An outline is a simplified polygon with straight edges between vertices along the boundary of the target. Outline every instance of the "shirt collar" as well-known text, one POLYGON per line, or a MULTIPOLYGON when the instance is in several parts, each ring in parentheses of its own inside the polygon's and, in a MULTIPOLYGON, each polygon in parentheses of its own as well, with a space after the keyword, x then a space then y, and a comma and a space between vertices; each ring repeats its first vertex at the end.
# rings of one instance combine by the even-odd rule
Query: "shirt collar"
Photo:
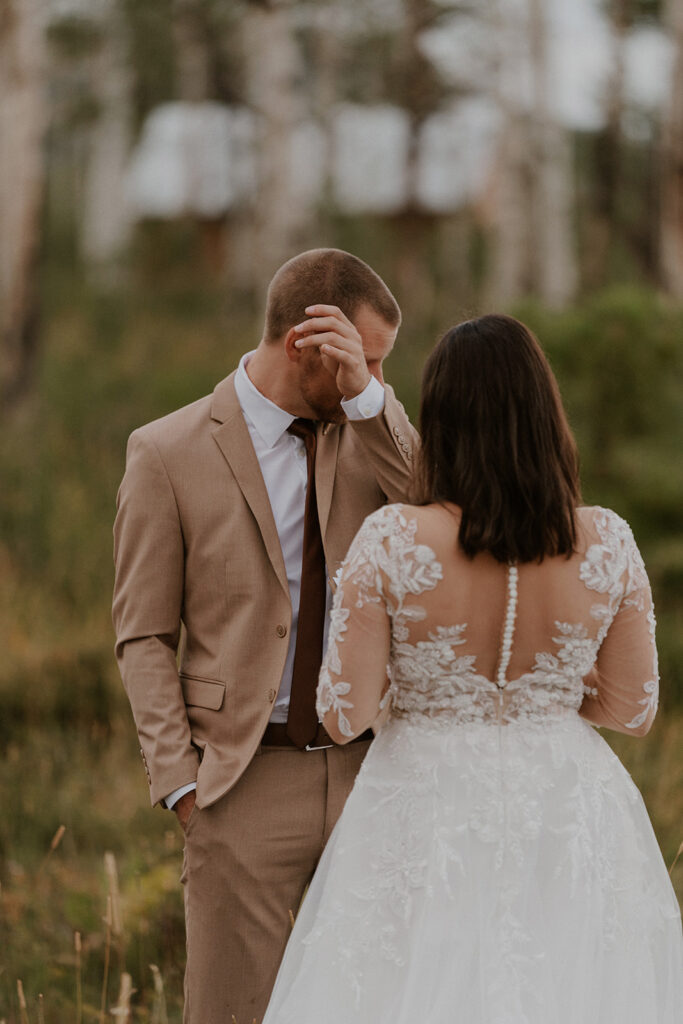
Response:
POLYGON ((248 352, 241 359, 234 380, 236 394, 244 416, 257 432, 267 447, 272 448, 287 430, 293 421, 295 417, 272 402, 258 390, 249 377, 246 370, 246 366, 253 352, 248 352))

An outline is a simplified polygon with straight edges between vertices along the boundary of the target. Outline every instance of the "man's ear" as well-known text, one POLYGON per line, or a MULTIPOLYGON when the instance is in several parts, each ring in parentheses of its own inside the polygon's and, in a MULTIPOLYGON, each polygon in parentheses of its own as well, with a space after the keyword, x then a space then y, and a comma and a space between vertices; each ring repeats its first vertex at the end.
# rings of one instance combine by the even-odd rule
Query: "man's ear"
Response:
POLYGON ((293 362, 297 362, 301 359, 302 351, 295 346, 295 342, 302 336, 292 328, 286 333, 284 341, 284 350, 288 359, 293 362))

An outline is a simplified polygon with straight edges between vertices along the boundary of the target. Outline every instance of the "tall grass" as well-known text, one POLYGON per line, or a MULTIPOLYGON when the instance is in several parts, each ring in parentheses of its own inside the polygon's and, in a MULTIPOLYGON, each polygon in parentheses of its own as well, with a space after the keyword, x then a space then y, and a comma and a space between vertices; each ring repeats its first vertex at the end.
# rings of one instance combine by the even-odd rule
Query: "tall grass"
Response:
MULTIPOLYGON (((209 391, 260 337, 260 320, 251 305, 186 271, 119 293, 99 293, 51 269, 45 282, 45 335, 38 382, 30 399, 0 431, 0 647, 0 1023, 103 1021, 111 1016, 172 1024, 181 1020, 184 926, 179 884, 182 838, 171 814, 151 810, 132 722, 113 660, 109 607, 112 581, 111 530, 116 490, 123 470, 126 437, 133 428, 209 391)), ((561 316, 530 305, 519 312, 538 333, 556 369, 581 448, 585 499, 614 507, 631 521, 651 574, 658 614, 662 677, 662 710, 651 734, 643 740, 608 737, 643 792, 667 864, 673 865, 683 836, 683 632, 683 481, 675 471, 683 444, 683 312, 663 306, 653 294, 606 293, 561 316)), ((444 288, 426 316, 408 315, 386 375, 415 417, 420 367, 438 329, 457 319, 444 288)), ((671 869, 678 896, 683 898, 683 857, 671 869)))
MULTIPOLYGON (((71 790, 71 804, 60 801, 56 812, 67 815, 58 845, 49 839, 43 852, 16 822, 5 827, 5 840, 13 853, 3 863, 3 883, 0 892, 0 1020, 10 1024, 34 1024, 39 1018, 50 1024, 76 1021, 104 1023, 114 1012, 117 1019, 179 1024, 182 1017, 182 976, 184 961, 183 911, 179 883, 182 837, 174 819, 166 812, 149 810, 145 776, 127 745, 117 734, 98 753, 79 751, 78 740, 67 736, 66 743, 74 742, 74 760, 59 786, 71 790), (87 821, 74 815, 87 806, 87 821), (88 838, 78 829, 89 828, 88 838)), ((644 795, 678 898, 683 904, 683 860, 677 858, 681 848, 683 813, 683 715, 662 713, 649 736, 641 739, 606 734, 644 795)), ((36 800, 36 818, 47 809, 37 801, 38 792, 47 793, 45 776, 23 779, 24 793, 36 800)), ((50 732, 28 747, 30 757, 54 738, 50 732)), ((13 777, 3 780, 11 788, 22 785, 22 769, 17 765, 13 777)))

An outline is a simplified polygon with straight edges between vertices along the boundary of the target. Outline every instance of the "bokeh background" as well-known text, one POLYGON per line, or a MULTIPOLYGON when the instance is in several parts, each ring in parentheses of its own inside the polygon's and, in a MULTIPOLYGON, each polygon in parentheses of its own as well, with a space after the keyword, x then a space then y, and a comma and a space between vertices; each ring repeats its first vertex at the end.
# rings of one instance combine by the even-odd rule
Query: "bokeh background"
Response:
MULTIPOLYGON (((402 304, 405 322, 386 374, 415 415, 421 365, 441 330, 476 312, 499 310, 519 315, 537 331, 558 376, 580 447, 585 499, 614 507, 631 522, 651 573, 658 613, 662 682, 661 715, 647 739, 608 736, 643 792, 667 864, 673 864, 683 833, 683 0, 251 0, 0 0, 0 948, 0 1020, 5 1024, 97 1020, 180 1021, 184 948, 180 875, 182 840, 172 815, 150 807, 132 722, 113 659, 109 606, 112 582, 111 527, 127 436, 133 428, 207 392, 259 341, 266 283, 282 261, 305 247, 332 244, 358 253, 382 274, 402 304)), ((683 858, 671 873, 683 895, 683 858)))

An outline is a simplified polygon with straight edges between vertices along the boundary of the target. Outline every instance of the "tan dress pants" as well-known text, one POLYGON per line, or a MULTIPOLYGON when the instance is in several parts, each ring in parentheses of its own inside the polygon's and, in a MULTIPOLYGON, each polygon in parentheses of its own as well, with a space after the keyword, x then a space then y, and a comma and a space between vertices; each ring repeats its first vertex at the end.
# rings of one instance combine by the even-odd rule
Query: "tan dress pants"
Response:
POLYGON ((185 1024, 234 1024, 259 1024, 265 1011, 291 928, 290 911, 295 915, 325 844, 344 805, 369 744, 361 741, 344 746, 303 752, 293 747, 261 746, 244 774, 230 791, 211 807, 193 810, 186 828, 183 878, 187 942, 187 962, 185 980, 185 1024))

